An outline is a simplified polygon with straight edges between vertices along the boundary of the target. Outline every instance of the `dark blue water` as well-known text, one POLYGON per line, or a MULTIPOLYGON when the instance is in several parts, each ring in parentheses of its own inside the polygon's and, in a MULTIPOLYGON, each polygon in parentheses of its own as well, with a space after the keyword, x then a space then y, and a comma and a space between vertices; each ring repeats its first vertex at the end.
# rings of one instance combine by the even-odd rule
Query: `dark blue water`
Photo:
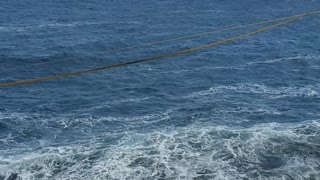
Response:
MULTIPOLYGON (((227 179, 320 179, 320 15, 306 18, 279 28, 217 47, 163 60, 56 80, 12 87, 0 88, 0 180, 27 179, 227 179)), ((0 6, 0 83, 71 72, 161 55, 202 45, 255 30, 264 27, 260 26, 214 34, 186 40, 160 44, 137 49, 109 54, 95 54, 100 52, 208 31, 313 11, 320 10, 320 2, 295 0, 269 1, 254 0, 234 1, 228 0, 142 1, 36 0, 31 1, 17 0, 13 1, 1 0, 0 6), (34 63, 53 61, 72 57, 79 59, 38 66, 27 66, 34 63)))

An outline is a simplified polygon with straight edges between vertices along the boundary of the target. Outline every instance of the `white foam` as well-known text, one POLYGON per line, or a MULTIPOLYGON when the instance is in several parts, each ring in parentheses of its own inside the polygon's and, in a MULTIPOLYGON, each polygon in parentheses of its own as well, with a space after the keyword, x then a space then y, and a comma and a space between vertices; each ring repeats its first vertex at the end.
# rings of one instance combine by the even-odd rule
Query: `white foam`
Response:
POLYGON ((66 23, 52 22, 47 22, 34 26, 29 26, 32 27, 42 28, 53 27, 68 27, 85 26, 96 25, 105 23, 107 22, 89 22, 91 21, 83 22, 79 22, 75 21, 77 22, 66 23))
POLYGON ((282 179, 286 178, 286 173, 293 177, 299 177, 299 173, 306 177, 320 177, 320 172, 316 162, 320 159, 316 154, 319 149, 320 131, 319 120, 298 124, 284 124, 270 123, 248 128, 233 128, 221 126, 197 126, 169 129, 145 134, 141 134, 132 132, 123 137, 116 145, 106 146, 100 143, 103 139, 96 139, 88 144, 46 148, 24 155, 25 157, 0 159, 0 169, 0 176, 9 172, 17 172, 22 179, 31 179, 42 177, 42 179, 139 179, 149 178, 156 179, 162 178, 185 179, 199 178, 216 179, 228 179, 245 178, 262 179, 268 177, 272 179, 282 179), (280 161, 275 163, 272 161, 280 161))

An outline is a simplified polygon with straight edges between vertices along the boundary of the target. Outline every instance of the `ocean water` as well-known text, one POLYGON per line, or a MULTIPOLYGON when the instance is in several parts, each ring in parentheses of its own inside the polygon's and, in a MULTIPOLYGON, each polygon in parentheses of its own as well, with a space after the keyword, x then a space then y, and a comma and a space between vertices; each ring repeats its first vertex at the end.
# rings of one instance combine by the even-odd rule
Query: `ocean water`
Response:
MULTIPOLYGON (((313 179, 320 180, 320 15, 305 18, 293 23, 234 42, 200 51, 158 61, 44 82, 12 87, 0 88, 0 180, 67 179, 118 180, 141 179, 184 180, 235 179, 313 179)), ((0 6, 0 83, 71 72, 161 55, 206 44, 259 29, 265 25, 217 33, 190 39, 159 44, 131 50, 105 54, 100 52, 219 29, 320 10, 320 2, 316 0, 303 1, 299 0, 245 0, 241 1, 221 0, 164 0, 160 1, 112 0, 99 1, 95 0, 35 0, 31 1, 17 0, 13 1, 1 0, 0 6), (74 57, 78 59, 37 66, 30 66, 35 63, 54 61, 74 57)))

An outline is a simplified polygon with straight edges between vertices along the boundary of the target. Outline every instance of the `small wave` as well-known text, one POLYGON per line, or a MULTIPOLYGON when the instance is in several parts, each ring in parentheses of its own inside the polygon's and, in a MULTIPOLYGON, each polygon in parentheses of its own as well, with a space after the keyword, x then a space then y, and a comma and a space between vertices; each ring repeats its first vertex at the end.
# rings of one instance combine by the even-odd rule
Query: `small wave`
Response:
POLYGON ((46 23, 35 26, 36 27, 40 28, 55 27, 70 27, 83 26, 96 25, 101 24, 106 22, 79 22, 63 23, 53 22, 51 23, 46 23))
POLYGON ((299 55, 291 57, 287 57, 281 58, 273 59, 262 61, 256 61, 250 62, 245 65, 249 66, 263 64, 272 64, 284 61, 289 61, 302 60, 306 61, 311 60, 316 60, 320 59, 320 56, 318 55, 309 54, 305 55, 299 55))
POLYGON ((88 111, 106 108, 106 107, 110 107, 115 105, 119 105, 125 103, 123 104, 128 103, 139 103, 143 101, 147 100, 151 97, 141 97, 137 98, 133 98, 123 99, 113 101, 109 101, 104 103, 101 105, 96 106, 89 109, 86 109, 86 111, 88 111))
POLYGON ((36 29, 49 28, 55 28, 66 27, 64 28, 70 27, 87 26, 98 25, 107 23, 109 22, 91 22, 87 21, 89 22, 73 22, 67 23, 51 22, 47 22, 39 24, 31 25, 26 25, 20 26, 12 25, 5 27, 0 27, 0 33, 1 31, 6 32, 18 32, 32 30, 36 29))
POLYGON ((312 69, 319 70, 320 68, 320 66, 311 66, 310 68, 312 69))
POLYGON ((319 85, 311 85, 304 87, 273 87, 257 84, 235 84, 237 85, 227 86, 221 86, 211 87, 210 89, 202 91, 191 93, 193 94, 188 95, 188 97, 192 98, 200 96, 206 96, 214 94, 219 94, 228 92, 250 94, 258 94, 264 96, 266 96, 272 99, 282 98, 287 97, 319 97, 320 93, 319 89, 319 85))
POLYGON ((4 32, 20 32, 25 31, 25 28, 23 27, 7 26, 9 27, 0 27, 0 33, 1 31, 4 32))
POLYGON ((293 56, 295 57, 280 58, 276 59, 272 59, 264 61, 256 61, 247 63, 247 65, 252 66, 250 65, 263 64, 271 64, 279 62, 289 60, 293 60, 300 59, 303 57, 301 56, 293 56))

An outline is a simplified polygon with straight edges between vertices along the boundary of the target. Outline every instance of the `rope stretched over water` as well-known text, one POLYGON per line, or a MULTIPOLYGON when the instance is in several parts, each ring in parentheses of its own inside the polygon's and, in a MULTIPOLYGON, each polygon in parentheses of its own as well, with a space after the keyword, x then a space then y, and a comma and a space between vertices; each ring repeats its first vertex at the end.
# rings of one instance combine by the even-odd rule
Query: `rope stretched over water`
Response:
POLYGON ((291 22, 296 21, 306 16, 309 16, 315 14, 320 14, 320 11, 315 11, 317 12, 313 12, 304 14, 290 18, 290 19, 280 23, 270 26, 248 33, 230 38, 224 40, 209 44, 189 49, 180 51, 173 53, 168 54, 139 60, 123 63, 108 66, 104 66, 92 69, 75 72, 63 74, 56 75, 45 77, 26 80, 19 81, 0 84, 0 87, 17 86, 15 85, 29 84, 37 82, 45 81, 72 76, 84 74, 99 71, 109 69, 126 66, 133 64, 141 63, 146 62, 163 59, 165 58, 172 57, 192 52, 202 50, 207 48, 216 46, 237 40, 243 38, 262 32, 273 29, 280 26, 291 23, 291 22))
MULTIPOLYGON (((115 49, 116 50, 103 51, 94 53, 94 55, 105 54, 109 54, 122 51, 135 49, 149 46, 163 43, 175 41, 188 39, 202 36, 216 33, 226 31, 239 29, 254 26, 259 25, 286 20, 297 17, 306 16, 320 13, 320 11, 315 11, 313 12, 307 13, 290 16, 281 18, 263 21, 260 22, 247 24, 233 27, 229 27, 220 29, 213 31, 209 31, 195 34, 187 36, 183 36, 181 37, 162 40, 143 44, 139 45, 131 46, 123 48, 115 49)), ((19 66, 20 67, 9 68, 5 69, 5 71, 9 70, 13 70, 32 66, 38 66, 50 64, 67 61, 72 60, 79 60, 79 58, 77 57, 69 57, 71 58, 66 58, 45 62, 40 62, 27 65, 19 66)))

